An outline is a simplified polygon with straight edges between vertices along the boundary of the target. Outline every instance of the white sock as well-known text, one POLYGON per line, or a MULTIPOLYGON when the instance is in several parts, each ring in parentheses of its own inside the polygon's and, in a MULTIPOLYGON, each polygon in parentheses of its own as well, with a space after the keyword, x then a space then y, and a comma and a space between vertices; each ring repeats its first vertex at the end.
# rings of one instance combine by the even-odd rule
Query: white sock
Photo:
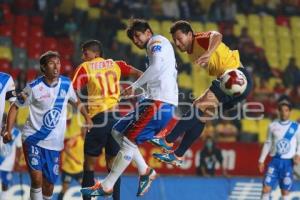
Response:
POLYGON ((289 195, 284 195, 283 197, 282 195, 282 200, 288 200, 289 199, 289 195))
POLYGON ((43 198, 42 192, 42 188, 31 188, 30 191, 30 199, 33 200, 42 200, 43 198))
POLYGON ((123 134, 122 134, 118 131, 114 129, 113 128, 111 134, 115 140, 119 145, 120 147, 122 143, 122 138, 124 137, 123 134))
POLYGON ((117 180, 126 169, 131 162, 133 158, 134 153, 136 148, 138 147, 125 137, 123 137, 122 143, 119 151, 114 161, 110 172, 106 177, 101 183, 103 187, 104 190, 111 190, 117 180))
POLYGON ((8 192, 6 191, 2 191, 2 193, 0 193, 0 199, 3 200, 8 200, 8 192))
POLYGON ((262 196, 261 200, 270 200, 270 193, 263 193, 262 196))
POLYGON ((146 174, 148 166, 143 157, 138 148, 136 148, 134 152, 133 159, 133 160, 135 163, 137 167, 139 174, 139 175, 143 175, 146 174))
POLYGON ((51 196, 47 196, 43 195, 43 200, 51 200, 52 198, 52 194, 51 196))

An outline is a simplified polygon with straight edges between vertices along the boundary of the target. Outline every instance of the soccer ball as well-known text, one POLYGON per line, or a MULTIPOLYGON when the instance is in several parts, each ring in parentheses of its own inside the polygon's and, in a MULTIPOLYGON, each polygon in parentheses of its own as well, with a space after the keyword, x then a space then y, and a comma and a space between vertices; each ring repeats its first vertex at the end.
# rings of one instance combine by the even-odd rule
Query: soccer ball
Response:
POLYGON ((245 90, 247 86, 247 80, 244 74, 240 70, 236 69, 232 70, 227 70, 220 78, 220 86, 223 92, 231 96, 238 96, 242 94, 245 90))

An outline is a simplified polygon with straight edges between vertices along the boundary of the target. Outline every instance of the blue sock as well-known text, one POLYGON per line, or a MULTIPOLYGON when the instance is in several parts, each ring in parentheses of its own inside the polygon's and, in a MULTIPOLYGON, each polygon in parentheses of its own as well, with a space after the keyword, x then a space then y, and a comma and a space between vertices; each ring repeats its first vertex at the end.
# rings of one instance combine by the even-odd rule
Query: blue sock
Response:
POLYGON ((120 200, 120 190, 121 182, 121 178, 119 177, 116 182, 113 188, 113 196, 112 194, 113 200, 120 200))
POLYGON ((201 122, 199 119, 199 117, 203 116, 203 112, 199 109, 194 106, 193 106, 191 110, 187 111, 182 117, 170 133, 166 136, 165 140, 169 143, 175 142, 177 138, 185 132, 192 129, 191 128, 196 124, 201 122), (185 118, 189 118, 190 119, 185 119, 185 118))
POLYGON ((187 131, 186 132, 180 144, 176 150, 174 152, 176 156, 181 157, 183 156, 188 149, 188 147, 189 149, 195 140, 198 139, 202 132, 205 126, 205 123, 198 121, 198 123, 194 125, 192 129, 187 131))

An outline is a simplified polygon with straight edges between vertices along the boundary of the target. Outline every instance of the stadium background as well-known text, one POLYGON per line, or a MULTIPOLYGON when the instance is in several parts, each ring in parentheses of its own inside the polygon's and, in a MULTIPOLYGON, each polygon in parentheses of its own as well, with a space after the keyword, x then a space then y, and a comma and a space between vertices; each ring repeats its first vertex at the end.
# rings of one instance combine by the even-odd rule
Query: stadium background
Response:
MULTIPOLYGON (((190 21, 195 31, 218 30, 223 34, 223 41, 232 49, 239 49, 242 62, 251 72, 256 85, 247 102, 261 102, 264 106, 264 112, 252 113, 252 117, 263 115, 262 119, 256 120, 245 118, 241 120, 215 120, 208 124, 203 135, 210 135, 214 137, 224 156, 224 164, 228 171, 229 177, 222 177, 218 168, 216 178, 209 178, 196 176, 196 167, 199 162, 198 156, 203 144, 201 138, 187 154, 187 161, 182 168, 176 169, 157 162, 151 157, 151 153, 159 150, 147 144, 141 148, 148 162, 163 176, 156 182, 144 199, 259 199, 259 192, 261 188, 259 174, 257 168, 257 161, 262 142, 266 139, 267 126, 276 116, 276 101, 283 95, 289 96, 295 108, 292 113, 292 120, 298 120, 300 116, 300 0, 189 0, 136 0, 113 0, 109 1, 97 0, 0 0, 0 71, 12 74, 19 92, 30 81, 39 75, 39 56, 47 50, 57 50, 62 56, 62 74, 72 77, 75 68, 80 62, 80 44, 87 39, 99 39, 105 46, 105 58, 121 59, 144 71, 144 65, 145 53, 133 45, 126 36, 125 29, 130 17, 147 18, 154 32, 165 36, 170 39, 169 29, 173 20, 184 19, 190 21)), ((179 74, 178 79, 181 93, 180 102, 191 102, 194 96, 197 96, 208 87, 212 79, 200 68, 191 64, 186 54, 176 53, 179 74)), ((135 176, 127 176, 122 185, 123 199, 134 199, 137 181, 135 176)), ((65 137, 71 137, 79 132, 79 126, 76 120, 78 116, 75 111, 70 114, 71 123, 65 137)), ((23 189, 29 181, 27 175, 19 172, 14 174, 14 188, 18 188, 21 179, 23 189)), ((28 113, 28 109, 21 109, 18 116, 17 123, 20 128, 24 125, 28 113)), ((98 173, 106 173, 104 160, 101 156, 97 165, 98 173)), ((295 197, 300 197, 300 182, 295 182, 295 197)), ((15 199, 20 198, 20 193, 11 191, 15 199)), ((127 173, 135 173, 135 168, 131 167, 127 173)), ((24 168, 24 159, 18 158, 24 168)), ((276 200, 279 194, 277 189, 274 195, 276 200)), ((74 188, 74 196, 79 195, 74 188)), ((186 107, 180 107, 181 112, 186 107)))

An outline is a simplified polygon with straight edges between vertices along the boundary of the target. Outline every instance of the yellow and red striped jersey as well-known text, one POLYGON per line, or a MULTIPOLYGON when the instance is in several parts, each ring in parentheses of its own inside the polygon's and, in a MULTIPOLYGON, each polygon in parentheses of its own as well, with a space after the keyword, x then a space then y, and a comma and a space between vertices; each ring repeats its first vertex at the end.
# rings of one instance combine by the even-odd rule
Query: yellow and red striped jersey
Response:
POLYGON ((88 112, 90 117, 92 117, 99 113, 107 110, 112 108, 118 104, 120 93, 120 82, 121 74, 128 75, 132 68, 123 61, 114 61, 110 59, 106 59, 99 57, 89 61, 87 61, 81 64, 76 70, 75 74, 73 78, 73 86, 76 91, 80 90, 85 86, 87 86, 88 98, 88 112))
MULTIPOLYGON (((226 70, 230 69, 234 69, 238 68, 241 64, 240 61, 239 52, 236 50, 231 50, 222 42, 221 42, 212 54, 209 60, 208 65, 206 68, 209 74, 209 75, 218 77, 222 75, 226 70)), ((209 46, 209 41, 211 32, 199 32, 201 33, 196 33, 193 43, 192 51, 188 53, 190 58, 192 62, 196 61, 199 57, 205 53, 209 46)))

